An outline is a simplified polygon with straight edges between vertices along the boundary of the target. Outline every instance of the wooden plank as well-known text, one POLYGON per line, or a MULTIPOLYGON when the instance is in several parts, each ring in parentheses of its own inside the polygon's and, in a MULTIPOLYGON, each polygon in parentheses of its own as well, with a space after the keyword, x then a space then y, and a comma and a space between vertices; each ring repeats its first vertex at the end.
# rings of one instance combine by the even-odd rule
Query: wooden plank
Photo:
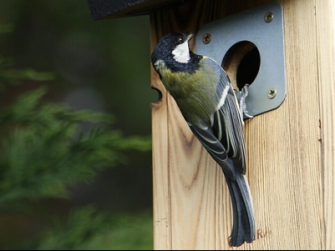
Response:
POLYGON ((323 0, 317 0, 316 10, 317 24, 316 31, 317 29, 318 57, 318 62, 317 66, 319 72, 318 77, 320 100, 320 105, 321 121, 320 119, 321 136, 320 140, 321 146, 321 161, 323 166, 322 175, 323 185, 322 189, 323 193, 324 213, 324 240, 322 248, 328 250, 335 249, 335 242, 334 238, 335 230, 335 200, 334 196, 335 192, 335 170, 334 172, 335 164, 335 107, 335 78, 334 74, 335 70, 335 4, 334 0, 321 1, 323 0))
MULTIPOLYGON (((155 177, 153 181, 154 201, 154 236, 160 236, 159 240, 155 239, 154 245, 156 250, 171 250, 171 219, 170 206, 171 202, 170 198, 169 161, 168 127, 169 126, 168 119, 168 113, 167 94, 157 76, 152 68, 152 88, 160 90, 162 98, 159 102, 152 104, 152 117, 153 139, 153 176, 155 177)), ((151 27, 152 32, 151 47, 155 46, 156 42, 155 28, 151 27)))
POLYGON ((269 229, 271 233, 268 237, 259 240, 249 248, 293 249, 320 249, 322 237, 321 221, 322 217, 322 205, 320 200, 321 174, 322 167, 320 162, 319 143, 320 131, 318 127, 319 118, 318 73, 316 66, 317 62, 315 0, 296 0, 294 1, 282 1, 284 10, 286 61, 288 92, 287 98, 283 105, 277 110, 254 119, 247 125, 246 132, 248 141, 250 176, 250 181, 256 205, 256 217, 259 230, 269 229))
MULTIPOLYGON (((288 95, 286 101, 279 109, 255 118, 247 123, 245 129, 248 151, 248 175, 254 199, 256 213, 257 241, 250 245, 244 245, 242 249, 308 249, 335 248, 332 236, 335 225, 334 186, 335 177, 334 142, 335 111, 334 104, 334 40, 329 40, 333 25, 330 21, 334 14, 333 0, 281 0, 284 9, 285 25, 288 95)), ((228 249, 228 239, 232 226, 230 197, 221 171, 193 136, 170 95, 166 93, 155 73, 153 73, 152 84, 163 92, 162 101, 153 109, 153 121, 154 148, 166 150, 154 150, 154 158, 166 161, 154 161, 155 195, 155 221, 159 221, 158 214, 168 216, 168 231, 159 226, 155 230, 155 249, 228 249), (162 198, 167 198, 161 205, 162 198)), ((175 9, 156 10, 151 16, 152 29, 152 50, 163 35, 176 31, 197 31, 201 25, 211 21, 251 7, 266 1, 258 0, 197 0, 175 9)))

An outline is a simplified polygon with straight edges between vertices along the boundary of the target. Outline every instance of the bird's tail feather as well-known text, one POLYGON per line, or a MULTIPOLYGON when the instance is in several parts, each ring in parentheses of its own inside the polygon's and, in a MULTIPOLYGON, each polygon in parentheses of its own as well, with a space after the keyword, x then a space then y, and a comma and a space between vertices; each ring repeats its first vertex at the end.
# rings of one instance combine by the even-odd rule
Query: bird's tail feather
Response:
POLYGON ((237 179, 233 180, 226 176, 227 183, 230 191, 233 209, 233 228, 230 240, 230 245, 234 247, 238 247, 244 244, 245 242, 250 243, 254 241, 255 237, 255 230, 254 209, 252 199, 248 182, 243 174, 236 173, 236 178, 237 179))

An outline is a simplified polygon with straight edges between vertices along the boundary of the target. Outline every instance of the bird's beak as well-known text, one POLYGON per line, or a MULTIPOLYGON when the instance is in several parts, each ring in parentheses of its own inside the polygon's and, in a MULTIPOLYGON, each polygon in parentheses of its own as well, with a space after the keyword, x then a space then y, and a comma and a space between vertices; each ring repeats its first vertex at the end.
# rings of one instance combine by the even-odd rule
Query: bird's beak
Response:
POLYGON ((189 41, 193 38, 193 34, 189 34, 187 37, 187 41, 189 41))

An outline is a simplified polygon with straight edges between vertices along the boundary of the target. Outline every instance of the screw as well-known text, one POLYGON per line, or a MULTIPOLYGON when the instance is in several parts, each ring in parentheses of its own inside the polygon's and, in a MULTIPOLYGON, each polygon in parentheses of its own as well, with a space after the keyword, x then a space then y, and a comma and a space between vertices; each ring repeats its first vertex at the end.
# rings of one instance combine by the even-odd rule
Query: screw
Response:
POLYGON ((271 23, 272 22, 274 18, 274 14, 271 12, 269 12, 265 14, 264 19, 266 23, 271 23))
POLYGON ((277 94, 277 90, 275 89, 270 89, 268 93, 268 98, 270 99, 274 99, 275 98, 277 94))
POLYGON ((203 40, 202 38, 204 44, 208 44, 211 43, 212 39, 212 35, 208 33, 207 33, 203 36, 203 40))

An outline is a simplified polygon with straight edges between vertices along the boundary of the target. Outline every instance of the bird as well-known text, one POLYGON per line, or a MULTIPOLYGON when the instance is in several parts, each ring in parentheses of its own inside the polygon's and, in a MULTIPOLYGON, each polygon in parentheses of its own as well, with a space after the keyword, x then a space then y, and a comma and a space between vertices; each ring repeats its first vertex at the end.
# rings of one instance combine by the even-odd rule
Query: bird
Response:
MULTIPOLYGON (((158 43, 151 55, 151 62, 161 81, 176 102, 183 116, 194 135, 222 169, 231 197, 233 213, 233 228, 229 240, 229 246, 238 247, 246 243, 252 243, 255 239, 255 229, 254 206, 250 188, 246 176, 246 148, 243 131, 244 122, 242 117, 248 111, 241 111, 240 106, 228 75, 220 65, 212 58, 202 55, 198 55, 191 51, 189 43, 193 36, 192 34, 175 32, 165 36, 158 43)), ((246 98, 248 85, 246 85, 242 99, 246 98)), ((241 104, 245 104, 245 100, 241 100, 241 104)))

